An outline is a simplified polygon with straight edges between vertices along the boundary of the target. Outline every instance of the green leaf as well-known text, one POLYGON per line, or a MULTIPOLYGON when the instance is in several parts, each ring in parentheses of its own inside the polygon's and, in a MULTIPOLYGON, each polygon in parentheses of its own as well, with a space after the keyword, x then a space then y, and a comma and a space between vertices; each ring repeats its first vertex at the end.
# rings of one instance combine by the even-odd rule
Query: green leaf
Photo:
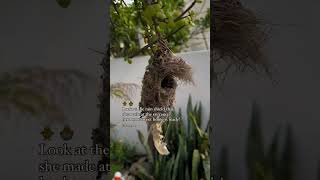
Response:
POLYGON ((155 171, 155 177, 158 177, 161 171, 160 167, 160 163, 157 159, 154 163, 155 171))
POLYGON ((173 169, 175 161, 175 155, 173 155, 168 162, 166 168, 166 173, 165 171, 166 175, 166 179, 170 179, 172 175, 172 171, 175 169, 173 169))
POLYGON ((57 2, 60 6, 60 7, 64 8, 68 8, 71 3, 71 0, 56 0, 57 2))
POLYGON ((198 136, 201 138, 205 137, 204 136, 204 134, 205 132, 198 126, 196 118, 191 112, 189 115, 189 116, 193 125, 194 126, 196 131, 198 132, 198 136))
POLYGON ((269 148, 265 158, 266 158, 265 161, 267 167, 270 172, 271 170, 271 174, 278 178, 279 174, 279 159, 278 155, 279 149, 279 142, 280 128, 279 126, 275 133, 272 140, 271 145, 270 143, 269 148))
POLYGON ((128 64, 132 64, 133 63, 132 59, 126 56, 125 58, 124 56, 124 62, 125 60, 128 64))
POLYGON ((185 178, 186 180, 190 180, 190 175, 188 166, 186 166, 185 174, 185 178))
POLYGON ((144 147, 147 153, 148 159, 152 164, 154 160, 152 152, 149 145, 148 144, 148 143, 144 137, 141 131, 137 130, 138 134, 139 140, 144 147))
POLYGON ((188 131, 188 136, 191 137, 193 136, 193 133, 194 129, 192 125, 191 120, 189 116, 190 112, 191 114, 193 109, 192 104, 192 99, 190 94, 189 96, 187 106, 187 114, 188 119, 187 123, 188 123, 187 129, 188 127, 187 131, 188 129, 187 133, 188 131))
MULTIPOLYGON (((208 158, 204 160, 202 160, 202 165, 203 165, 206 178, 206 180, 210 180, 210 159, 208 158)), ((225 180, 227 180, 226 178, 225 180)))
POLYGON ((113 91, 111 93, 112 98, 114 96, 115 97, 122 98, 124 95, 123 91, 119 89, 113 89, 113 91))
POLYGON ((183 158, 180 159, 180 156, 183 155, 184 147, 184 140, 181 136, 180 134, 179 136, 179 148, 176 159, 175 160, 173 172, 172 177, 172 179, 177 179, 178 173, 182 173, 183 172, 178 172, 179 168, 179 165, 183 165, 184 166, 183 162, 182 164, 183 158))
POLYGON ((286 130, 286 134, 285 136, 283 149, 282 149, 280 162, 281 170, 280 174, 281 176, 281 180, 289 180, 293 179, 294 165, 295 165, 294 156, 295 152, 294 145, 293 131, 291 125, 289 124, 287 124, 286 130))
POLYGON ((146 142, 144 136, 141 131, 137 130, 140 143, 144 145, 146 142))
MULTIPOLYGON (((174 122, 172 121, 168 121, 168 123, 166 124, 168 124, 165 133, 166 131, 165 135, 165 139, 170 139, 172 135, 173 127, 174 123, 173 125, 174 122)), ((174 118, 173 116, 172 118, 174 118)))
POLYGON ((199 180, 198 171, 199 166, 200 162, 200 155, 198 150, 196 148, 193 152, 192 161, 192 180, 199 180))
POLYGON ((197 121, 199 126, 201 127, 202 123, 202 104, 203 103, 199 102, 199 106, 197 112, 196 111, 197 115, 197 120, 199 121, 197 121))

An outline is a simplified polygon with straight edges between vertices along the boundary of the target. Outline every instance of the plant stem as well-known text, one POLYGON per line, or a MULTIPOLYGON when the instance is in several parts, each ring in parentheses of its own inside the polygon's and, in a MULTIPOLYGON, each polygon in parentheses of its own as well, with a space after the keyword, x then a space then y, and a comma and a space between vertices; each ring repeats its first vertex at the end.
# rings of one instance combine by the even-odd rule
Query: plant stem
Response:
MULTIPOLYGON (((128 57, 131 58, 132 58, 137 55, 141 53, 142 52, 143 52, 150 47, 151 47, 155 44, 161 39, 159 37, 158 39, 148 44, 142 48, 141 49, 130 56, 128 57)), ((172 32, 163 39, 167 39, 182 29, 187 25, 184 25, 180 27, 172 32)))
POLYGON ((183 19, 183 17, 186 13, 190 11, 190 8, 191 10, 196 3, 196 0, 194 0, 191 5, 178 16, 174 21, 175 22, 180 21, 178 20, 183 19))

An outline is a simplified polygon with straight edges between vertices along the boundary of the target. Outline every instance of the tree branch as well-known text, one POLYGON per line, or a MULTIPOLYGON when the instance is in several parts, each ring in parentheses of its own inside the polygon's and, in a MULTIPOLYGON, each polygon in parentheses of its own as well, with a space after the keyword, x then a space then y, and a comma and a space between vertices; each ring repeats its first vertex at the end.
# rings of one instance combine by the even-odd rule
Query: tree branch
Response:
POLYGON ((194 0, 190 6, 186 9, 176 18, 175 18, 174 22, 176 22, 184 18, 182 17, 189 11, 191 10, 189 9, 192 9, 194 5, 195 5, 197 1, 195 0, 194 0))
MULTIPOLYGON (((152 46, 160 40, 160 38, 158 38, 158 39, 148 44, 142 48, 141 49, 130 56, 128 57, 131 58, 132 58, 137 55, 141 53, 142 52, 143 52, 147 49, 152 46)), ((176 33, 185 27, 187 25, 184 25, 182 26, 177 29, 173 31, 164 38, 164 39, 168 39, 169 38, 176 33)))
POLYGON ((112 1, 111 2, 117 14, 120 15, 116 4, 112 1))

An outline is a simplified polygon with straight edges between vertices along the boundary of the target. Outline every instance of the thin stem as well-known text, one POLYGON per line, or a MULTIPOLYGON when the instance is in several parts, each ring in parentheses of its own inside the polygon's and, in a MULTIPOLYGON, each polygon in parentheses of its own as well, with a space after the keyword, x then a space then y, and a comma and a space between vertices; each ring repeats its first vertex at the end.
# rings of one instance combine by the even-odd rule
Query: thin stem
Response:
POLYGON ((106 53, 101 51, 90 48, 87 48, 90 50, 94 52, 99 54, 107 56, 106 55, 106 53))
MULTIPOLYGON (((161 39, 159 37, 158 39, 148 44, 142 48, 141 49, 130 56, 128 57, 131 58, 132 58, 137 55, 141 53, 142 52, 143 52, 150 47, 151 47, 155 44, 161 39)), ((187 25, 184 25, 180 27, 166 36, 164 39, 167 39, 182 29, 187 25)))
POLYGON ((174 21, 175 22, 179 21, 179 20, 183 19, 183 17, 189 10, 190 12, 190 8, 191 10, 196 3, 196 0, 194 0, 191 5, 178 16, 174 21))
POLYGON ((119 11, 118 10, 117 6, 113 1, 111 2, 117 14, 120 15, 119 11))

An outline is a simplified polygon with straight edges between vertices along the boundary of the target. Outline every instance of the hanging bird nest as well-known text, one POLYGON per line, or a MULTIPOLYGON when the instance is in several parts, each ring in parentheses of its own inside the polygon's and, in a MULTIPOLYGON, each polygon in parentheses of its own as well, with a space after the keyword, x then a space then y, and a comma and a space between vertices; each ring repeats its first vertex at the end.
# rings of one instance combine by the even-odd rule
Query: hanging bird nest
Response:
POLYGON ((254 12, 244 7, 239 0, 213 0, 213 39, 211 52, 216 53, 212 56, 214 65, 222 62, 228 65, 223 71, 227 71, 235 67, 237 69, 242 71, 249 70, 257 72, 262 69, 264 72, 269 73, 269 69, 263 53, 263 47, 267 38, 267 29, 263 21, 256 16, 254 12))
MULTIPOLYGON (((185 62, 182 58, 175 56, 167 46, 165 42, 160 40, 156 45, 156 49, 149 61, 149 64, 146 69, 142 83, 142 89, 140 106, 144 109, 152 109, 152 114, 162 114, 162 117, 151 115, 149 111, 145 118, 148 119, 147 123, 153 142, 154 146, 159 153, 163 155, 170 154, 166 146, 166 143, 163 142, 162 130, 162 126, 163 122, 169 118, 170 114, 170 110, 173 106, 175 101, 175 92, 178 85, 178 81, 188 83, 193 83, 192 74, 192 69, 190 65, 185 62), (163 114, 167 114, 164 117, 163 114), (160 110, 155 110, 157 108, 160 110)), ((147 113, 147 111, 143 111, 142 113, 147 113)))

